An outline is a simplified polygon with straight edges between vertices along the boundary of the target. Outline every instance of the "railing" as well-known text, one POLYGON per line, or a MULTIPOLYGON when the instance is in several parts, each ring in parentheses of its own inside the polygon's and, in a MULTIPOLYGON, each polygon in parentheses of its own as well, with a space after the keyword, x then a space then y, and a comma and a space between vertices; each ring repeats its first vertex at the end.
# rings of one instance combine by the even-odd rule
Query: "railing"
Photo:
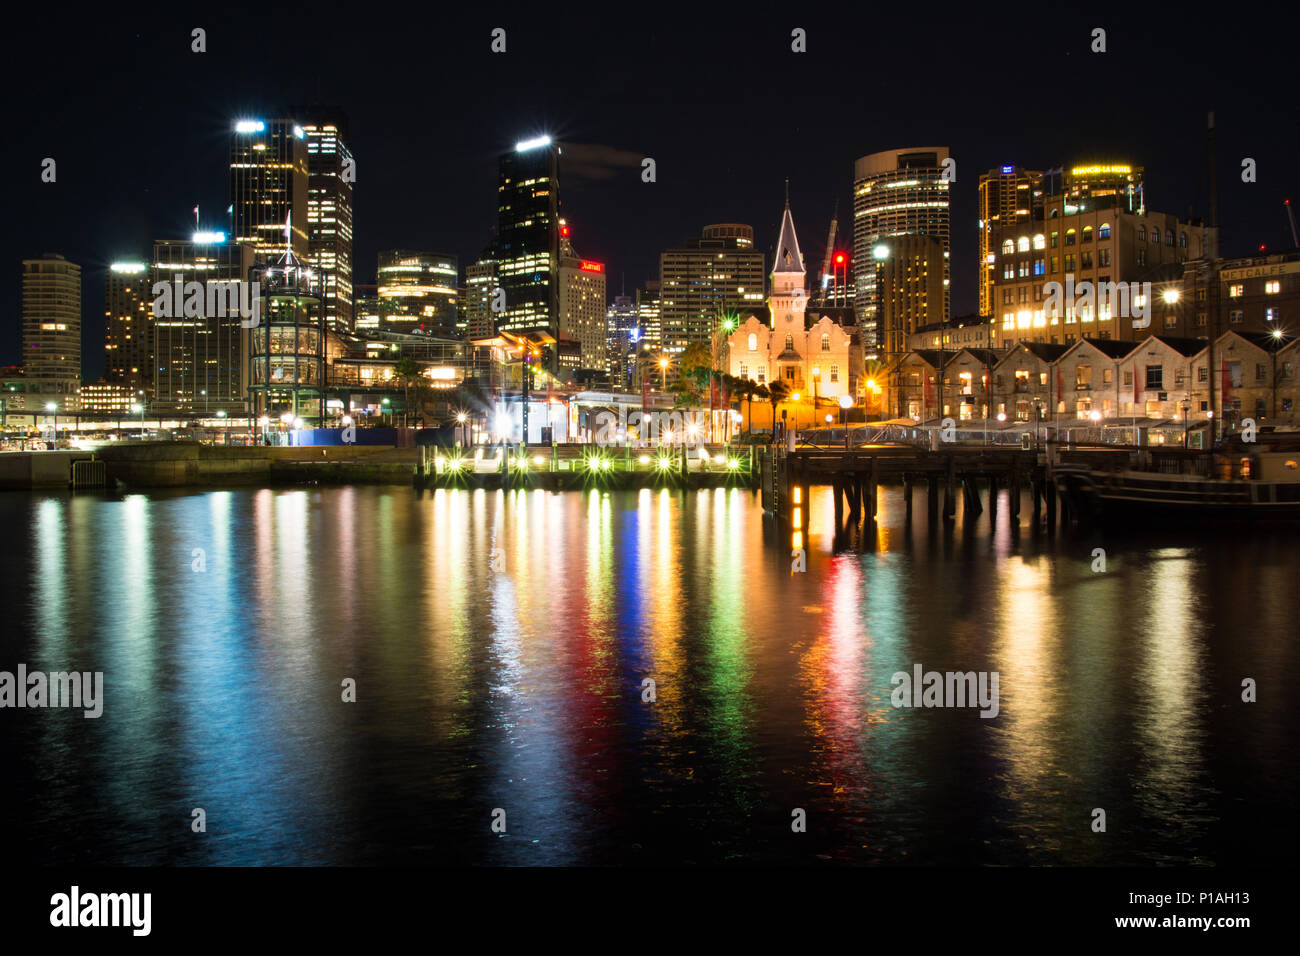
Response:
POLYGON ((106 464, 101 460, 77 460, 72 462, 70 484, 73 489, 86 488, 99 488, 106 487, 107 483, 106 464))

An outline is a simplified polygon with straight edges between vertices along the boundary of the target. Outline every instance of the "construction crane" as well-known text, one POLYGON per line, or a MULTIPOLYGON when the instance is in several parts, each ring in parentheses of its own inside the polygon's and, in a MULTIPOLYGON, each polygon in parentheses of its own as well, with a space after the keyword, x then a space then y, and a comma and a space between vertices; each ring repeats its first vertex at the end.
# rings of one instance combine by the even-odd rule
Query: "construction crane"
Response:
POLYGON ((832 218, 830 224, 825 254, 821 270, 820 287, 820 304, 824 306, 827 302, 827 284, 834 281, 833 274, 831 270, 831 263, 837 230, 838 200, 836 200, 832 218))
POLYGON ((1290 199, 1287 199, 1283 201, 1287 209, 1293 241, 1295 247, 1300 247, 1300 237, 1297 236, 1297 228, 1294 213, 1290 199))

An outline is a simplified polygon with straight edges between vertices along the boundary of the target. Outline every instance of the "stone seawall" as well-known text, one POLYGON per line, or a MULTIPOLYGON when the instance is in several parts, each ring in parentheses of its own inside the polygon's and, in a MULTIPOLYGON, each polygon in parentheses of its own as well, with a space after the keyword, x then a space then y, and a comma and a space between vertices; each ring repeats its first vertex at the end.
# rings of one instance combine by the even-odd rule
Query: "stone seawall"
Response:
POLYGON ((120 482, 129 487, 173 487, 265 484, 334 483, 410 483, 418 460, 418 450, 377 447, 231 447, 178 443, 146 443, 105 446, 96 455, 106 463, 109 484, 120 482))

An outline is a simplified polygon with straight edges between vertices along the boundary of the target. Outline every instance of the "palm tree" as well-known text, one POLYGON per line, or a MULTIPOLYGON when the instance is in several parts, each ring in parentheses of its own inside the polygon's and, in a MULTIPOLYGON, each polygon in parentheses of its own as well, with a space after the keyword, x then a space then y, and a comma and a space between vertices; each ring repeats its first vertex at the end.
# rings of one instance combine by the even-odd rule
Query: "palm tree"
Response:
POLYGON ((776 432, 775 428, 777 409, 780 402, 785 399, 790 392, 790 388, 783 381, 777 380, 770 383, 766 391, 766 396, 772 406, 772 432, 773 440, 775 440, 776 432))

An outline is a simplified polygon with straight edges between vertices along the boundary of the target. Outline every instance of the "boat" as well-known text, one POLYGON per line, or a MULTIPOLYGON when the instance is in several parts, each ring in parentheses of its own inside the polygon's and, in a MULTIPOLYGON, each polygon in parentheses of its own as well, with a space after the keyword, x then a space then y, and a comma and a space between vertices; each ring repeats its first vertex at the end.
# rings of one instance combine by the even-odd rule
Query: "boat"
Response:
POLYGON ((1128 468, 1102 470, 1079 465, 1060 465, 1052 472, 1066 507, 1082 522, 1112 525, 1140 525, 1154 522, 1219 520, 1244 521, 1300 520, 1300 436, 1290 433, 1260 434, 1257 441, 1246 442, 1235 436, 1205 453, 1163 448, 1134 451, 1128 468))

